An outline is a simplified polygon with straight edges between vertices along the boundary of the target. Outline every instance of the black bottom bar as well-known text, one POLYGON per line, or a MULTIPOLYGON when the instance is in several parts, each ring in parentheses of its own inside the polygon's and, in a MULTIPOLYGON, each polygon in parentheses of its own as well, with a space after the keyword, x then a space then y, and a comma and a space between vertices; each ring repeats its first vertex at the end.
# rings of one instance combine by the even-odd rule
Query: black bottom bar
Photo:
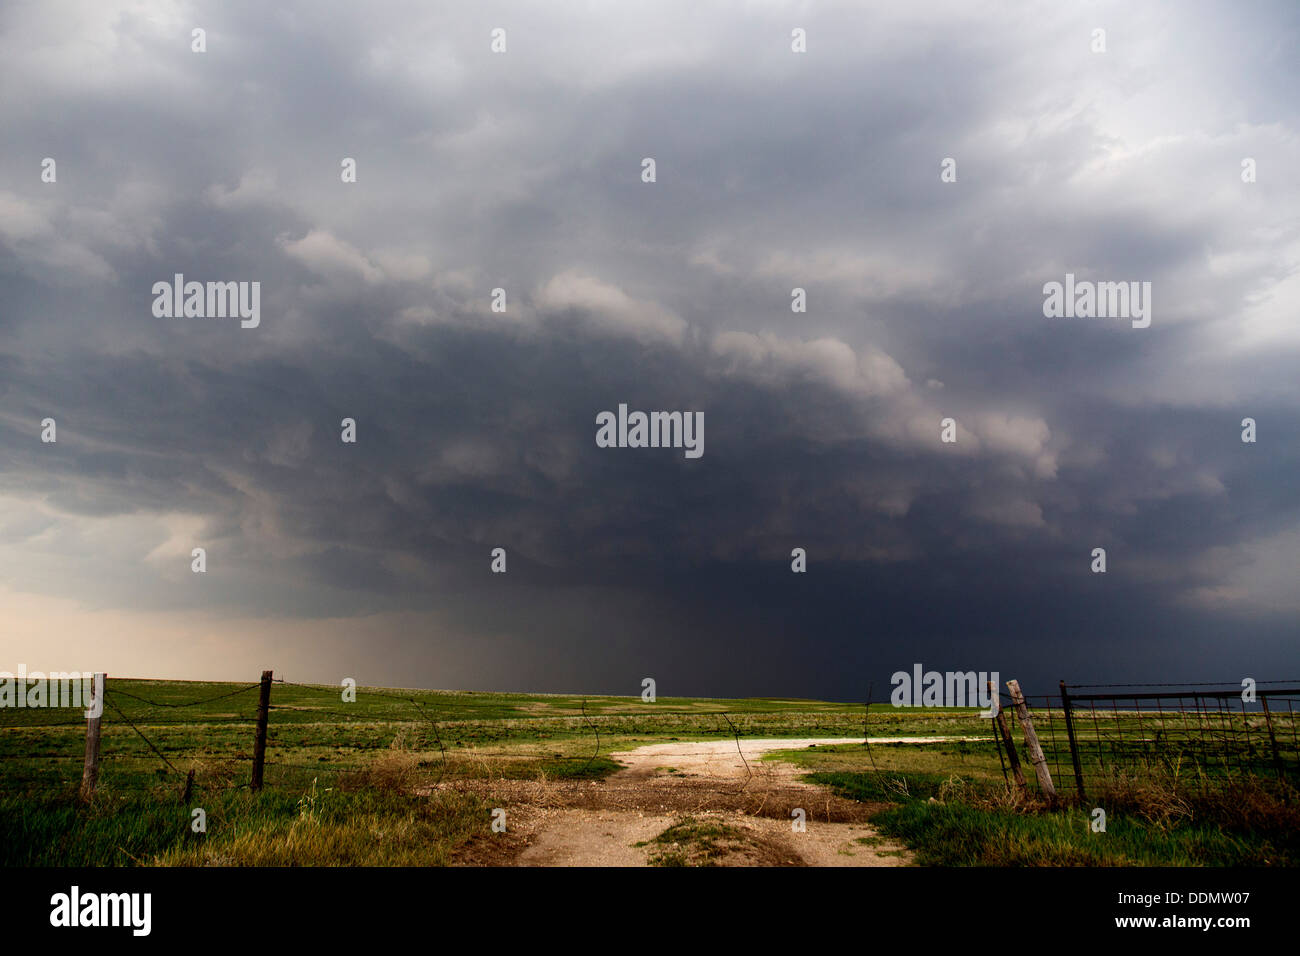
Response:
POLYGON ((585 944, 602 945, 601 938, 638 948, 678 940, 731 942, 763 936, 773 924, 789 926, 805 936, 886 939, 898 932, 918 943, 1003 948, 1014 938, 1078 942, 1132 936, 1176 939, 1194 934, 1226 942, 1263 930, 1273 936, 1293 923, 1296 873, 1282 870, 1199 871, 1163 869, 707 869, 691 870, 475 869, 210 869, 1 870, 0 925, 20 936, 79 937, 78 943, 117 936, 129 945, 149 939, 180 943, 227 937, 282 942, 361 944, 420 939, 448 941, 447 931, 458 927, 499 945, 506 939, 534 940, 582 932, 585 944), (148 937, 135 937, 132 927, 52 927, 56 893, 70 897, 74 885, 82 904, 90 894, 150 893, 148 937), (1249 925, 1199 925, 1205 919, 1246 919, 1249 925), (1133 920, 1155 920, 1153 925, 1117 924, 1133 920))

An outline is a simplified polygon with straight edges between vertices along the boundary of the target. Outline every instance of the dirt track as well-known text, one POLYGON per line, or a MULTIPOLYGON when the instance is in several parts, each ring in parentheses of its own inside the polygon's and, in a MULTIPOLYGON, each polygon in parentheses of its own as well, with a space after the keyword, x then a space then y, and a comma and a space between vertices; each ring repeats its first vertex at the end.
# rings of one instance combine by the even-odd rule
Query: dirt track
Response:
MULTIPOLYGON (((656 744, 609 755, 625 767, 604 780, 575 783, 508 781, 493 783, 491 792, 506 801, 509 829, 492 842, 492 851, 466 862, 526 866, 645 866, 658 854, 721 865, 897 866, 907 862, 905 851, 882 840, 866 819, 876 807, 834 797, 825 788, 800 781, 801 769, 787 763, 759 760, 768 751, 861 742, 861 738, 745 739, 739 751, 734 740, 656 744), (667 829, 687 819, 727 834, 703 856, 692 855, 699 848, 690 843, 652 842, 667 829), (792 826, 792 810, 803 809, 807 828, 797 833, 792 826)), ((872 743, 894 742, 898 738, 872 738, 872 743)), ((910 742, 927 743, 939 740, 908 738, 910 742)))

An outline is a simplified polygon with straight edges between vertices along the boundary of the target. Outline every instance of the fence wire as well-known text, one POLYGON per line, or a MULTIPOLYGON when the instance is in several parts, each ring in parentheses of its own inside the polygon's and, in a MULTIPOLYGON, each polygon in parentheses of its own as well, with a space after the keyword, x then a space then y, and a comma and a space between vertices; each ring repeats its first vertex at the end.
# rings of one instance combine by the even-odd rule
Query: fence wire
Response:
MULTIPOLYGON (((1082 795, 1123 781, 1158 777, 1208 789, 1251 774, 1300 783, 1300 681, 1258 683, 1253 698, 1223 684, 1061 685, 1059 694, 1023 698, 1057 793, 1082 795)), ((732 736, 746 773, 738 794, 755 777, 741 743, 742 732, 725 711, 660 711, 652 715, 590 714, 581 698, 579 714, 551 716, 571 746, 576 730, 589 732, 592 750, 566 754, 534 735, 516 735, 510 723, 531 718, 437 719, 428 701, 400 691, 360 689, 367 697, 391 700, 394 710, 379 713, 348 710, 338 689, 275 679, 272 683, 295 689, 298 698, 269 702, 266 768, 270 785, 290 785, 292 773, 363 775, 377 772, 369 756, 396 748, 430 755, 414 764, 438 786, 450 773, 476 761, 531 762, 532 768, 554 779, 583 780, 602 753, 601 722, 685 716, 716 719, 719 737, 732 736), (330 750, 307 763, 300 748, 330 750), (321 740, 322 725, 340 736, 321 740)), ((131 792, 175 788, 193 772, 185 787, 212 792, 246 788, 257 712, 255 699, 245 712, 197 715, 190 720, 169 716, 176 711, 239 698, 261 688, 259 683, 187 701, 158 700, 107 685, 101 742, 101 787, 131 792), (194 729, 247 727, 247 740, 228 739, 223 750, 211 740, 195 745, 194 729), (143 752, 124 745, 132 736, 145 744, 143 752)), ((80 785, 82 720, 53 720, 43 715, 38 722, 8 729, 39 736, 39 746, 26 753, 6 752, 0 763, 0 791, 68 791, 80 785)), ((1005 779, 1016 754, 1028 786, 1039 786, 1013 700, 1004 692, 1000 701, 1011 740, 1004 740, 995 721, 988 732, 1005 779)), ((869 699, 861 727, 871 770, 879 777, 868 731, 869 699)), ((716 749, 675 753, 679 756, 717 755, 716 749)))
MULTIPOLYGON (((601 754, 601 718, 624 719, 627 715, 588 715, 584 698, 578 715, 549 718, 589 730, 593 746, 589 754, 566 754, 534 741, 525 750, 511 744, 514 735, 505 723, 471 719, 436 720, 425 701, 399 691, 359 689, 366 696, 387 698, 402 707, 391 713, 359 713, 331 705, 342 702, 340 689, 273 679, 272 683, 321 697, 321 705, 309 700, 269 701, 265 769, 273 773, 284 771, 353 775, 374 774, 376 767, 346 765, 345 761, 392 749, 404 728, 424 728, 428 735, 413 742, 437 751, 435 785, 442 783, 452 761, 494 760, 534 762, 542 773, 584 777, 601 754), (374 728, 383 730, 372 743, 340 743, 314 763, 279 756, 276 749, 296 747, 291 737, 297 728, 319 728, 322 723, 343 733, 374 728), (295 719, 276 723, 276 714, 295 719), (318 721, 300 719, 318 716, 329 719, 318 721), (395 724, 399 729, 395 736, 387 733, 395 724)), ((164 701, 129 692, 106 681, 101 728, 99 788, 113 791, 142 792, 174 787, 194 773, 185 790, 219 791, 248 788, 249 783, 232 783, 233 767, 246 767, 255 758, 241 749, 219 752, 169 743, 165 733, 212 725, 247 727, 250 746, 257 723, 256 705, 245 714, 197 716, 191 719, 160 717, 156 714, 229 700, 260 689, 259 683, 191 700, 164 701), (123 748, 114 726, 129 730, 147 748, 143 754, 123 748), (131 701, 145 713, 128 714, 119 701, 131 701), (142 786, 137 779, 152 774, 159 782, 142 786), (153 771, 145 769, 150 759, 157 760, 153 771), (130 763, 132 772, 114 768, 130 763)), ((56 728, 65 732, 61 742, 70 749, 67 753, 5 752, 0 763, 0 791, 71 792, 81 785, 83 718, 53 720, 42 711, 40 722, 3 729, 33 734, 56 728), (34 774, 13 772, 13 764, 33 761, 67 762, 65 768, 34 774)), ((705 715, 690 711, 665 711, 654 714, 655 719, 680 714, 705 715)), ((420 769, 427 769, 430 761, 420 761, 420 769)))
MULTIPOLYGON (((1251 695, 1239 686, 1228 689, 1222 684, 1062 685, 1060 694, 1025 696, 1025 703, 1057 793, 1083 796, 1096 790, 1149 781, 1208 790, 1253 777, 1300 783, 1300 682, 1260 682, 1251 695)), ((1009 694, 1001 694, 1001 705, 1014 737, 1019 738, 1015 703, 1009 694)), ((1015 744, 1026 781, 1038 787, 1030 756, 1023 744, 1015 744)), ((999 758, 1004 754, 997 734, 999 758)))

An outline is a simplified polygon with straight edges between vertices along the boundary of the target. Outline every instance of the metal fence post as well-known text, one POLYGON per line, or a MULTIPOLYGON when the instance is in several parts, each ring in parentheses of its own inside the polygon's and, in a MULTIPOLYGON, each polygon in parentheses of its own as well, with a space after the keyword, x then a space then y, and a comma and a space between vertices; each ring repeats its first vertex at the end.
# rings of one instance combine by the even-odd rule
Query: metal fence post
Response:
POLYGON ((1073 727, 1070 700, 1066 683, 1062 679, 1059 684, 1067 734, 1078 795, 1080 800, 1085 800, 1083 777, 1077 743, 1073 727))

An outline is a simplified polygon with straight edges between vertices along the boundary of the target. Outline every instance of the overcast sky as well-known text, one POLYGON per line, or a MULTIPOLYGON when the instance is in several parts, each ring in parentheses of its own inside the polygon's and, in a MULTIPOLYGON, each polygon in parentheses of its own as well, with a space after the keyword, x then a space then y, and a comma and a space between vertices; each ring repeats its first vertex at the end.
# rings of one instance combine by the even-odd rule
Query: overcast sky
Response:
POLYGON ((0 668, 99 669, 126 676, 253 680, 266 667, 291 680, 460 688, 636 694, 651 676, 661 695, 768 695, 882 699, 894 670, 995 670, 1039 694, 1067 681, 1300 678, 1300 184, 1300 7, 1293 3, 520 3, 7 2, 0 19, 0 668), (1121 319, 1045 318, 1043 286, 1072 272, 1079 280, 1151 282, 1151 327, 1121 319), (596 447, 596 415, 619 407, 703 412, 704 451, 596 447), (260 281, 260 320, 155 317, 152 286, 179 273, 194 281, 260 281), (340 441, 342 418, 357 420, 356 444, 340 441), (192 548, 206 549, 207 572, 191 572, 192 548), (792 548, 807 550, 807 572, 792 572, 792 548), (807 313, 791 311, 793 288, 806 289, 807 313), (1257 442, 1241 441, 1244 417, 1257 420, 1257 442), (793 29, 806 30, 807 53, 791 52, 793 29), (206 53, 191 51, 193 28, 206 29, 206 53), (356 159, 356 183, 342 182, 343 158, 356 159))

